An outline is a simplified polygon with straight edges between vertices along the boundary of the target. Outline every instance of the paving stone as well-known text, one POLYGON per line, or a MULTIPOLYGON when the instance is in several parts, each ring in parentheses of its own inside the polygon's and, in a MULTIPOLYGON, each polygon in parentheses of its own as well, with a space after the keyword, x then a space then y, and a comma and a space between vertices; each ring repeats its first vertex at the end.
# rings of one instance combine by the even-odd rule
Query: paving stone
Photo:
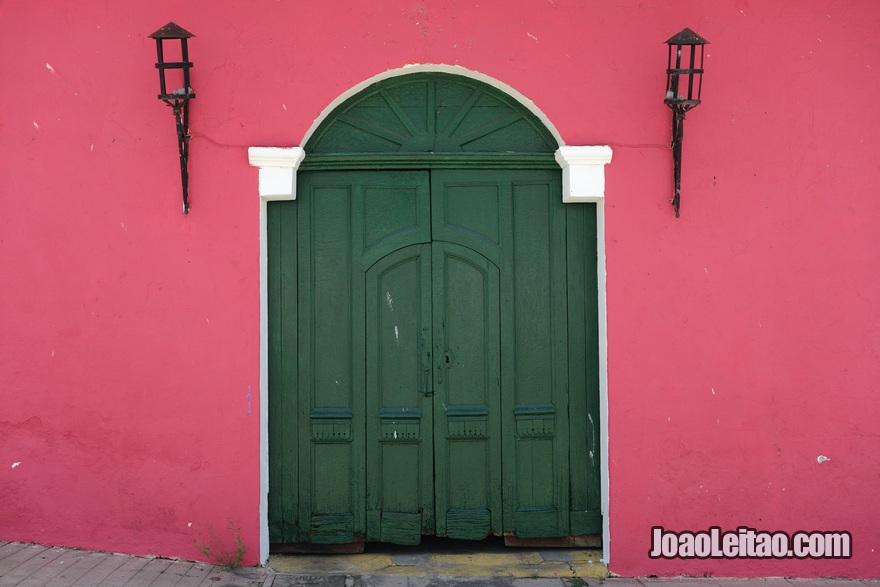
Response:
MULTIPOLYGON (((757 587, 880 587, 880 579, 847 580, 843 579, 793 579, 771 578, 735 579, 703 577, 641 578, 572 578, 568 577, 544 578, 516 578, 500 576, 443 577, 443 567, 432 569, 433 576, 418 576, 395 575, 395 571, 404 571, 411 575, 411 570, 432 562, 431 553, 401 553, 380 559, 394 564, 372 574, 355 575, 351 572, 336 574, 276 574, 261 568, 245 568, 232 572, 206 564, 56 548, 0 541, 0 586, 13 585, 20 587, 71 587, 76 584, 97 587, 432 587, 757 587)), ((561 564, 567 568, 575 565, 567 551, 533 551, 542 562, 540 568, 561 564)), ((451 574, 457 567, 445 569, 451 574)))
POLYGON ((341 575, 320 576, 316 575, 276 575, 272 583, 272 587, 346 587, 346 575, 341 575))
POLYGON ((199 587, 270 587, 274 575, 267 573, 264 569, 253 567, 241 568, 234 571, 230 571, 217 567, 212 567, 211 571, 203 580, 199 587))
MULTIPOLYGON (((602 585, 605 587, 644 587, 643 583, 637 579, 631 578, 618 578, 597 579, 593 578, 588 579, 584 579, 590 587, 597 585, 602 585)), ((649 583, 645 583, 645 585, 649 585, 649 583)))
POLYGON ((134 575, 130 582, 123 584, 127 587, 149 587, 161 575, 163 571, 171 565, 172 561, 165 559, 152 559, 140 570, 134 575))
POLYGON ((124 564, 129 557, 121 555, 110 555, 99 563, 74 583, 73 586, 92 587, 100 584, 118 568, 124 564))
MULTIPOLYGON (((1 560, 14 553, 26 547, 26 545, 21 543, 7 542, 0 542, 0 560, 1 560)), ((0 566, 0 570, 4 567, 0 566)))
POLYGON ((68 549, 59 549, 63 552, 55 559, 46 562, 43 566, 36 570, 28 577, 18 584, 23 587, 44 587, 54 578, 70 568, 90 553, 68 549))
POLYGON ((716 585, 720 585, 723 587, 792 587, 790 583, 785 579, 781 578, 752 578, 748 579, 736 578, 719 578, 714 580, 716 585))
MULTIPOLYGON (((659 577, 657 578, 639 578, 640 582, 647 587, 654 585, 658 587, 671 587, 675 586, 688 587, 719 587, 721 580, 712 578, 694 577, 659 577)), ((746 587, 744 584, 738 587, 746 587)), ((776 586, 779 587, 787 587, 785 586, 776 586)))
POLYGON ((211 565, 202 563, 193 563, 183 576, 178 583, 175 584, 175 587, 197 587, 202 584, 204 580, 215 567, 211 565))
POLYGON ((156 586, 172 585, 176 586, 184 577, 194 564, 193 562, 179 561, 173 561, 158 576, 155 583, 156 586))
POLYGON ((123 587, 152 560, 147 558, 123 556, 124 560, 123 564, 111 572, 101 583, 101 587, 123 587))
POLYGON ((46 587, 68 587, 74 584, 108 557, 113 556, 106 553, 89 552, 83 551, 78 559, 68 566, 46 583, 46 587))
POLYGON ((539 554, 544 561, 553 562, 571 562, 574 558, 571 553, 564 550, 548 550, 546 551, 540 551, 539 554))
POLYGON ((40 569, 60 556, 65 553, 65 549, 56 548, 42 550, 42 552, 21 563, 4 573, 4 566, 2 561, 0 561, 0 584, 15 585, 25 580, 40 569))
POLYGON ((525 579, 520 578, 512 580, 511 584, 512 587, 566 587, 570 583, 566 583, 564 579, 558 578, 543 578, 525 579))
POLYGON ((384 576, 370 575, 372 576, 348 577, 346 584, 347 587, 412 587, 419 583, 413 583, 409 577, 401 576, 384 576))
POLYGON ((428 562, 431 555, 427 553, 418 553, 416 554, 400 554, 392 555, 391 559, 394 564, 402 566, 415 566, 422 565, 428 562))
POLYGON ((0 561, 0 577, 4 577, 15 570, 18 566, 24 563, 46 551, 46 547, 24 545, 23 548, 17 549, 10 553, 0 561))
MULTIPOLYGON (((469 577, 450 577, 434 576, 436 577, 410 578, 410 587, 456 587, 460 586, 499 587, 511 587, 516 579, 509 577, 502 577, 498 576, 492 577, 479 576, 469 577)), ((551 579, 553 587, 564 587, 564 585, 559 579, 551 579)), ((527 585, 529 581, 537 581, 543 579, 519 579, 526 582, 518 585, 527 585)))

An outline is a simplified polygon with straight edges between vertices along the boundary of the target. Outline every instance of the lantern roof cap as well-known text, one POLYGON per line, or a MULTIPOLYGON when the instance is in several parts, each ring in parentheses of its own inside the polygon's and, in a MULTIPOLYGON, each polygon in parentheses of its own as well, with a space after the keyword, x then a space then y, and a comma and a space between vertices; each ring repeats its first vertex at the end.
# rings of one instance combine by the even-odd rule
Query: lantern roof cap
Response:
POLYGON ((153 33, 148 37, 156 39, 180 39, 191 38, 195 36, 178 25, 172 22, 170 22, 153 33))
POLYGON ((671 45, 700 45, 709 44, 709 41, 701 37, 689 28, 684 28, 684 29, 669 39, 664 43, 671 45))

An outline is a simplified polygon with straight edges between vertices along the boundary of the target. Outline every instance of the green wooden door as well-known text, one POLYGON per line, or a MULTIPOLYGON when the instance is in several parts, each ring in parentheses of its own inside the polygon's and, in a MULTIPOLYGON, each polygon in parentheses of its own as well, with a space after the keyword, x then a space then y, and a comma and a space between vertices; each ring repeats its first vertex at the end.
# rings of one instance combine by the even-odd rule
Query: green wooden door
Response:
POLYGON ((466 247, 449 242, 435 241, 432 246, 433 292, 433 309, 434 395, 436 534, 461 539, 483 539, 491 532, 500 534, 502 501, 500 410, 500 296, 498 267, 480 254, 466 247))
POLYGON ((366 539, 416 545, 423 533, 436 533, 456 538, 483 538, 493 530, 500 533, 501 462, 498 423, 500 381, 499 360, 499 295, 497 267, 469 249, 451 243, 435 242, 407 246, 390 253, 367 270, 366 321, 367 518, 366 539), (497 512, 494 526, 490 524, 492 511, 497 512))
POLYGON ((558 172, 539 170, 449 170, 423 171, 352 171, 300 173, 297 202, 269 203, 270 376, 270 531, 272 543, 344 544, 363 540, 416 544, 424 533, 476 540, 493 533, 540 539, 600 531, 598 476, 598 386, 596 377, 594 208, 561 204, 558 172))
POLYGON ((366 540, 407 544, 418 544, 423 528, 429 532, 434 527, 433 504, 433 426, 431 330, 431 244, 414 244, 389 253, 367 270, 367 326, 366 353, 367 396, 365 401, 367 425, 367 517, 366 540))

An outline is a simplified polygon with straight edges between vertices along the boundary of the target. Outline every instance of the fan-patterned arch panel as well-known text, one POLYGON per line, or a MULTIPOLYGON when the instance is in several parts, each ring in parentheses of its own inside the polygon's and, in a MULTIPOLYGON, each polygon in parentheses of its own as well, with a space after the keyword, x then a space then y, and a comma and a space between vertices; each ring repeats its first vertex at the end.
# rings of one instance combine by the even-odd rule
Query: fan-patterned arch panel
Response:
POLYGON ((552 155, 557 148, 556 140, 537 117, 520 103, 486 83, 465 77, 442 73, 418 73, 387 79, 376 83, 344 102, 318 127, 306 145, 307 161, 331 163, 335 156, 345 155, 349 166, 358 162, 350 156, 357 155, 366 163, 383 157, 399 163, 432 161, 457 159, 456 155, 505 155, 511 160, 552 163, 552 155))

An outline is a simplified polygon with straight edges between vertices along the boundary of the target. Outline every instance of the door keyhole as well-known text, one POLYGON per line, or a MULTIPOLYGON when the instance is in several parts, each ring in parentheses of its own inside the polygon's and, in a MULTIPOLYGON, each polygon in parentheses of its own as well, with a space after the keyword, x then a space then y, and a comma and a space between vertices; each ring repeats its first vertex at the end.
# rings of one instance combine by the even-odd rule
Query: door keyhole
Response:
POLYGON ((444 360, 447 365, 451 365, 453 362, 453 357, 451 353, 452 352, 447 351, 444 356, 444 360))

